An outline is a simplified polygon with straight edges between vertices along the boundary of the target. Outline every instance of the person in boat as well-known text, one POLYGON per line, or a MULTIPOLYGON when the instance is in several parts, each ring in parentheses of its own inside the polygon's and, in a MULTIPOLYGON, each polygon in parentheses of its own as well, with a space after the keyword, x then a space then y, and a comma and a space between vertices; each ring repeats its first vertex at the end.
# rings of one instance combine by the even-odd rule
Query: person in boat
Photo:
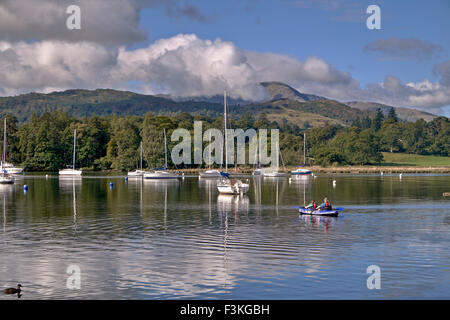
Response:
POLYGON ((317 205, 315 201, 313 200, 311 200, 309 204, 305 207, 305 209, 310 210, 315 210, 317 209, 317 205))
POLYGON ((324 201, 319 207, 320 209, 325 210, 332 210, 332 207, 330 202, 326 196, 324 199, 324 201))

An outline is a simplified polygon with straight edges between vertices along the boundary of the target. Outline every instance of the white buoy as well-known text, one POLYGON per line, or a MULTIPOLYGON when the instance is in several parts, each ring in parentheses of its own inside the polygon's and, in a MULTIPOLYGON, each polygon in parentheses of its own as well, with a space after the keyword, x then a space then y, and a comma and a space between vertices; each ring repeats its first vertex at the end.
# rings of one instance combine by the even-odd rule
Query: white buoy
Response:
POLYGON ((402 173, 400 173, 399 176, 400 179, 402 179, 402 173))
POLYGON ((333 187, 336 187, 336 180, 333 180, 333 187))
POLYGON ((381 171, 381 175, 384 175, 383 171, 382 173, 381 171))

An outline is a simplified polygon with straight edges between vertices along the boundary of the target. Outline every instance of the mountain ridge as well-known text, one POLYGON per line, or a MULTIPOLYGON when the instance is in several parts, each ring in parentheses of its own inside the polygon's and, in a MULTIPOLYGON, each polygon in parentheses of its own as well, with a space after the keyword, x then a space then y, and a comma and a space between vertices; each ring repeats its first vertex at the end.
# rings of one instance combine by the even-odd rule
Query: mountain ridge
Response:
MULTIPOLYGON (((223 97, 217 95, 210 97, 209 101, 200 100, 206 97, 189 97, 176 99, 166 95, 149 95, 119 90, 98 88, 94 90, 82 89, 71 89, 44 94, 35 92, 9 97, 0 97, 0 114, 10 113, 17 117, 20 122, 26 122, 34 114, 38 115, 58 109, 63 109, 70 115, 80 117, 88 117, 96 115, 103 116, 114 114, 119 116, 136 115, 142 115, 150 111, 156 114, 163 114, 167 115, 185 112, 195 115, 212 116, 221 116, 223 111, 223 97)), ((360 102, 340 102, 320 96, 302 93, 286 84, 279 82, 264 82, 260 84, 268 90, 268 100, 252 102, 241 99, 228 99, 231 117, 239 117, 247 113, 257 116, 261 114, 267 114, 274 122, 287 121, 303 127, 308 125, 319 126, 335 123, 345 125, 350 125, 352 121, 365 116, 373 117, 376 109, 381 106, 382 111, 386 113, 390 110, 390 106, 380 104, 360 102)), ((422 116, 428 121, 437 116, 416 110, 394 107, 398 114, 399 118, 414 121, 422 116)))

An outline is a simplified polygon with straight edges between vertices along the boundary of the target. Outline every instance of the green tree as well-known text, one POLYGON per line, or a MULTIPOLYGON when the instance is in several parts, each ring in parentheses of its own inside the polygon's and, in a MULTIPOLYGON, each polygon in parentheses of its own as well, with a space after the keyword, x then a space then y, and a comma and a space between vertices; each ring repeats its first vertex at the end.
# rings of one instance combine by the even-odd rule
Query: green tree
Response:
POLYGON ((395 110, 392 106, 388 114, 387 119, 388 120, 390 120, 394 122, 398 122, 398 118, 395 110))
POLYGON ((402 131, 402 126, 399 122, 395 122, 391 119, 390 119, 383 122, 381 129, 378 131, 377 135, 380 139, 380 147, 382 151, 393 152, 399 152, 403 150, 402 147, 401 135, 402 131))
POLYGON ((22 161, 21 154, 19 148, 19 142, 18 123, 17 118, 12 115, 8 114, 1 118, 1 133, 0 154, 0 158, 3 153, 3 127, 5 117, 6 119, 6 129, 7 139, 6 158, 6 162, 10 162, 16 164, 21 163, 22 161))
MULTIPOLYGON (((45 113, 40 117, 33 115, 29 123, 22 126, 19 130, 19 149, 22 154, 23 164, 26 170, 39 171, 55 171, 64 167, 71 162, 73 152, 72 149, 73 142, 67 143, 70 138, 67 130, 73 120, 69 118, 68 114, 60 110, 49 113, 45 113)), ((72 130, 71 136, 74 135, 72 130)))
POLYGON ((130 170, 136 167, 140 157, 138 150, 141 139, 139 134, 140 126, 139 118, 134 116, 129 116, 122 118, 116 117, 112 119, 111 126, 111 138, 107 146, 107 152, 106 159, 104 159, 103 163, 111 163, 111 168, 118 170, 130 170))
POLYGON ((101 164, 96 160, 106 156, 107 146, 110 139, 110 135, 109 131, 110 129, 108 121, 100 117, 95 116, 77 125, 78 141, 78 150, 77 155, 81 167, 91 167, 95 169, 101 169, 101 164))
POLYGON ((380 108, 378 108, 377 111, 375 118, 373 119, 372 120, 371 128, 376 132, 379 130, 380 130, 382 123, 384 119, 383 113, 382 112, 380 108))

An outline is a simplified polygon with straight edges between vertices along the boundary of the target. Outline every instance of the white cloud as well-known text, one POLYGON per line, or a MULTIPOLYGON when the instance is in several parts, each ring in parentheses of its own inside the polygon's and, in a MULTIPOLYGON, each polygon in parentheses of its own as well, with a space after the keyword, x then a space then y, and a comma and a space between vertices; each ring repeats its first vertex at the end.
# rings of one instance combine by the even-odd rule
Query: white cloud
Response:
POLYGON ((349 73, 340 71, 319 57, 310 57, 303 62, 291 56, 269 53, 262 53, 244 50, 230 42, 217 39, 213 41, 201 39, 194 35, 181 35, 159 40, 145 48, 131 50, 124 47, 114 48, 90 42, 77 42, 73 43, 50 40, 32 43, 18 42, 0 42, 0 94, 7 95, 33 91, 48 92, 56 88, 62 89, 75 88, 99 88, 132 89, 130 83, 138 83, 139 91, 145 93, 167 93, 176 96, 210 96, 223 93, 225 88, 235 97, 257 100, 265 97, 265 91, 257 84, 262 81, 278 81, 287 83, 305 93, 311 93, 340 100, 370 100, 400 106, 427 108, 437 108, 450 104, 450 91, 448 81, 449 62, 436 66, 435 71, 441 78, 440 82, 433 83, 425 79, 421 82, 404 84, 395 76, 387 76, 382 84, 371 84, 364 88, 349 73))
POLYGON ((107 45, 128 45, 147 40, 147 33, 140 25, 140 14, 142 9, 146 7, 163 7, 167 16, 178 19, 184 17, 202 22, 208 22, 209 18, 194 5, 184 3, 180 0, 57 0, 29 0, 25 1, 11 0, 0 0, 0 41, 33 41, 56 40, 70 42, 89 41, 107 45), (81 30, 67 30, 66 21, 69 16, 66 12, 68 5, 76 5, 80 7, 81 13, 81 30))

